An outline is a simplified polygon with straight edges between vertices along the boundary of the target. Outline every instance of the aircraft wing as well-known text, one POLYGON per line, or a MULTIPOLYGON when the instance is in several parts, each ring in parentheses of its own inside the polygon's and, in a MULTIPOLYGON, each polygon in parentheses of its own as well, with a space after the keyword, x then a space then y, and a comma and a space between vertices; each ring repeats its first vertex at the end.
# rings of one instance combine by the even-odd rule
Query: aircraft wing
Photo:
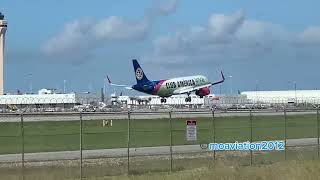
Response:
POLYGON ((126 89, 130 90, 133 88, 127 85, 116 84, 112 83, 109 77, 107 75, 108 82, 111 86, 122 87, 126 89))
POLYGON ((209 87, 213 84, 210 83, 208 84, 203 85, 199 86, 189 87, 184 87, 176 89, 173 93, 176 94, 181 94, 188 93, 198 90, 202 88, 209 87))

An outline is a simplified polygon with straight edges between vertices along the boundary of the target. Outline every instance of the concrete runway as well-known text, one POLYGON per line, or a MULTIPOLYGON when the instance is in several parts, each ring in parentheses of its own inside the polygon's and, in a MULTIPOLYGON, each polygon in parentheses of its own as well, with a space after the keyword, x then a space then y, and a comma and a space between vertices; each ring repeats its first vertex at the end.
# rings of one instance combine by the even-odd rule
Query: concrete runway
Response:
MULTIPOLYGON (((44 161, 65 160, 69 160, 80 159, 80 151, 61 151, 59 152, 49 152, 29 153, 25 153, 25 162, 33 162, 38 161, 42 162, 44 161)), ((127 157, 127 148, 118 148, 114 149, 110 149, 90 150, 83 150, 83 158, 86 159, 98 158, 115 157, 127 157)), ((161 155, 170 155, 170 146, 160 146, 156 147, 152 147, 130 148, 130 157, 138 156, 161 155)), ((208 149, 201 149, 200 145, 182 145, 178 146, 173 146, 172 150, 174 154, 193 153, 199 153, 208 152, 208 149)), ((287 146, 317 146, 317 138, 304 138, 302 139, 287 139, 287 146)), ((22 154, 7 154, 5 155, 0 155, 0 163, 17 162, 21 162, 22 158, 22 154)))
MULTIPOLYGON (((49 121, 80 121, 80 113, 34 113, 32 114, 25 114, 23 117, 24 122, 49 121)), ((121 119, 128 119, 128 113, 86 113, 82 114, 83 120, 95 120, 110 119, 114 120, 121 119)), ((133 112, 129 115, 131 119, 152 119, 169 118, 169 112, 162 112, 158 113, 154 112, 133 112)), ((193 112, 185 111, 183 112, 172 112, 172 118, 187 118, 208 117, 212 117, 212 112, 193 112)), ((244 116, 249 116, 249 111, 225 112, 218 111, 213 114, 217 117, 244 116)), ((19 114, 0 114, 0 122, 20 122, 21 118, 19 114)), ((267 116, 284 115, 284 112, 268 111, 252 111, 252 116, 267 116)), ((316 112, 312 111, 299 111, 295 112, 287 112, 287 115, 297 115, 312 114, 316 115, 316 112)))

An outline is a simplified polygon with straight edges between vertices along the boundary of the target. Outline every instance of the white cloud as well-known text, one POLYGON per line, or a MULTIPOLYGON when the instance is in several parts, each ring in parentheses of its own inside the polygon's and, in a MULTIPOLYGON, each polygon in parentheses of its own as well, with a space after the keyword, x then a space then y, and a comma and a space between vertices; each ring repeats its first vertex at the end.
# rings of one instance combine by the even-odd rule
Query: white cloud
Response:
POLYGON ((112 40, 125 40, 138 39, 145 36, 148 31, 149 27, 149 23, 145 21, 137 22, 131 22, 126 20, 121 17, 113 16, 110 17, 102 20, 96 23, 92 28, 92 33, 97 39, 112 40))
POLYGON ((307 28, 301 33, 300 33, 297 39, 297 43, 303 45, 312 45, 310 46, 316 45, 316 46, 320 45, 320 27, 318 26, 312 26, 307 28))
POLYGON ((244 19, 244 15, 241 11, 229 16, 221 14, 214 14, 209 17, 207 25, 203 26, 195 26, 188 29, 182 30, 175 33, 164 36, 159 37, 154 40, 154 46, 155 54, 168 56, 169 55, 178 55, 179 57, 196 53, 203 53, 203 51, 210 51, 217 50, 226 45, 234 40, 235 34, 239 29, 243 23, 244 19))
MULTIPOLYGON (((159 36, 153 39, 153 50, 143 55, 148 61, 161 64, 186 64, 245 60, 260 60, 262 56, 266 59, 289 54, 294 57, 315 51, 315 46, 320 45, 320 26, 310 26, 300 33, 293 32, 278 24, 246 18, 242 11, 238 11, 232 14, 212 14, 208 16, 207 23, 200 25, 195 25, 159 36), (302 45, 306 48, 298 48, 292 44, 302 45)), ((46 43, 43 49, 47 55, 68 55, 65 57, 74 57, 79 58, 83 57, 92 51, 102 46, 111 42, 126 42, 130 41, 135 42, 143 40, 149 34, 156 17, 167 15, 175 11, 176 7, 176 0, 170 0, 165 3, 158 1, 147 11, 142 19, 134 21, 117 16, 112 16, 96 21, 85 19, 79 19, 65 25, 64 30, 46 43)))
POLYGON ((102 43, 105 43, 111 41, 128 41, 141 39, 146 36, 150 27, 149 23, 143 20, 138 22, 129 21, 117 16, 112 16, 96 22, 90 21, 80 20, 76 20, 72 22, 65 25, 64 29, 61 33, 47 41, 43 49, 45 53, 50 55, 55 54, 73 53, 71 51, 78 51, 84 49, 89 50, 98 46, 102 43))
POLYGON ((82 43, 86 38, 86 40, 90 39, 90 33, 91 29, 90 29, 92 22, 91 22, 87 20, 76 20, 72 22, 65 25, 63 32, 52 38, 44 45, 43 49, 45 53, 50 54, 62 53, 66 51, 70 51, 76 49, 84 48, 87 44, 82 43))
POLYGON ((216 40, 220 40, 225 41, 230 39, 243 23, 245 18, 244 13, 241 11, 238 12, 232 15, 216 14, 214 14, 209 17, 208 24, 208 28, 207 28, 209 35, 213 37, 216 40))
POLYGON ((156 0, 153 2, 153 6, 147 11, 147 16, 151 18, 159 16, 166 16, 172 14, 174 12, 175 12, 177 4, 177 0, 165 0, 167 1, 160 0, 156 0))
POLYGON ((158 6, 159 7, 154 9, 160 13, 158 14, 164 15, 168 15, 172 13, 176 10, 177 1, 175 0, 171 0, 164 2, 162 0, 162 3, 165 3, 161 5, 161 4, 158 6))
POLYGON ((104 44, 109 42, 120 41, 127 41, 140 40, 144 38, 149 32, 153 23, 157 17, 170 14, 175 11, 176 5, 176 0, 169 0, 164 3, 163 2, 157 6, 152 7, 152 14, 146 12, 144 17, 141 20, 135 21, 128 20, 118 16, 112 16, 102 19, 98 21, 94 21, 86 19, 79 19, 65 25, 64 29, 62 32, 48 40, 44 45, 42 49, 46 55, 64 55, 72 53, 84 53, 83 50, 87 52, 96 48, 104 44))
POLYGON ((293 39, 294 35, 286 30, 280 25, 256 20, 246 19, 243 11, 239 11, 231 15, 219 14, 213 14, 208 17, 208 24, 201 26, 193 26, 187 29, 179 30, 175 33, 170 34, 156 38, 153 43, 154 47, 154 51, 149 58, 153 61, 159 60, 160 62, 169 63, 178 63, 182 64, 211 62, 213 61, 218 62, 223 60, 232 61, 241 59, 246 60, 257 59, 265 55, 273 53, 273 51, 278 51, 278 48, 282 46, 288 46, 293 39))
POLYGON ((265 22, 254 20, 252 20, 248 19, 250 20, 245 20, 241 27, 239 29, 236 36, 240 39, 250 41, 263 40, 267 41, 268 40, 288 40, 292 38, 290 33, 284 29, 281 25, 265 22))

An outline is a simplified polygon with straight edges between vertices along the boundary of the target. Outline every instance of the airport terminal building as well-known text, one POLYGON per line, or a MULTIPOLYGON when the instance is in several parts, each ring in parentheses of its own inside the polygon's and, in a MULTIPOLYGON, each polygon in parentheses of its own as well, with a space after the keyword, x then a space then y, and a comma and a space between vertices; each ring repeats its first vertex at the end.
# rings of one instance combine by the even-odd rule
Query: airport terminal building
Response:
POLYGON ((249 91, 241 92, 241 95, 245 95, 248 100, 255 103, 263 103, 276 104, 297 103, 297 104, 302 103, 319 104, 320 102, 320 90, 288 90, 286 91, 249 91))
POLYGON ((28 94, 6 95, 1 95, 0 98, 0 106, 2 110, 6 109, 10 110, 14 110, 28 108, 34 108, 39 110, 44 109, 49 110, 53 108, 54 108, 55 111, 57 108, 71 108, 76 104, 79 102, 79 101, 75 93, 61 94, 54 93, 54 91, 50 89, 42 89, 38 91, 38 94, 28 94))

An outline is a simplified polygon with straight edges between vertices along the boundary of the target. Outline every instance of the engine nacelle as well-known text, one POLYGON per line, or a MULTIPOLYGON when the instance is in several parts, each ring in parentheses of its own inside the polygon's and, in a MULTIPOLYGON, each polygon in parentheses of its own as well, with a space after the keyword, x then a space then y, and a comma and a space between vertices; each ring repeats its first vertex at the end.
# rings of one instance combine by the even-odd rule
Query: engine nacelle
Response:
POLYGON ((201 97, 205 96, 210 94, 210 90, 209 87, 205 87, 200 89, 196 91, 195 90, 195 94, 201 97))

